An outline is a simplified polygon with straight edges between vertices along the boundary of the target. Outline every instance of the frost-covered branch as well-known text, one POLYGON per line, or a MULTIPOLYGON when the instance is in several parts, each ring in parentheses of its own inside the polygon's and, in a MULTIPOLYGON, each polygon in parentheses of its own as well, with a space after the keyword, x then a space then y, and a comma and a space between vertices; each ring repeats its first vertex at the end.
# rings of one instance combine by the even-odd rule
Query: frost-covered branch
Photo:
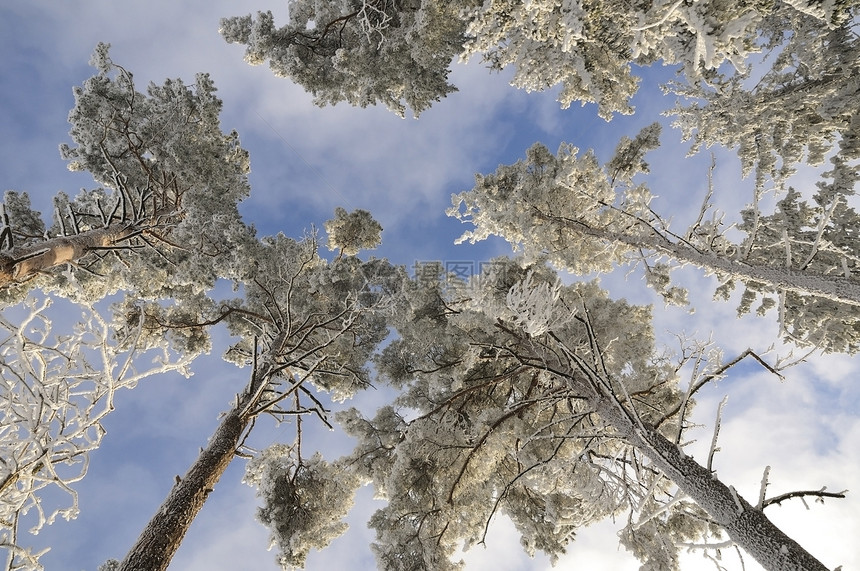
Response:
POLYGON ((264 238, 253 246, 255 264, 244 279, 244 298, 219 307, 216 318, 225 321, 239 339, 224 357, 241 365, 252 364, 251 379, 236 395, 233 406, 224 414, 211 439, 183 477, 179 479, 118 568, 122 570, 165 569, 207 497, 235 456, 248 456, 245 443, 259 416, 268 413, 280 421, 287 416, 296 417, 294 443, 290 446, 277 445, 251 456, 247 481, 257 486, 267 505, 260 514, 261 521, 272 528, 273 544, 281 548, 280 562, 303 560, 309 546, 321 547, 345 529, 340 511, 330 509, 329 503, 337 503, 341 510, 359 482, 346 472, 324 462, 318 454, 309 459, 302 456, 303 436, 309 425, 301 417, 314 413, 326 427, 331 428, 326 407, 316 393, 323 391, 337 402, 370 385, 365 363, 387 333, 383 316, 388 310, 389 297, 379 292, 396 291, 403 276, 385 261, 362 262, 351 256, 338 256, 331 264, 318 257, 315 235, 299 242, 282 235, 264 238))
MULTIPOLYGON (((673 424, 656 429, 654 422, 676 417, 683 394, 675 387, 679 366, 654 356, 647 312, 607 299, 594 284, 555 285, 557 276, 545 267, 511 260, 482 274, 468 294, 449 292, 448 305, 456 309, 430 320, 421 317, 421 293, 408 300, 417 312, 397 320, 400 338, 387 347, 377 366, 407 388, 395 403, 409 410, 409 422, 387 407, 374 418, 358 423, 353 416, 346 429, 360 437, 360 444, 346 464, 372 480, 389 503, 370 520, 377 533, 375 548, 380 565, 401 561, 418 566, 431 561, 434 568, 450 569, 455 546, 484 542, 488 518, 507 515, 522 534, 528 553, 540 549, 552 557, 565 547, 578 527, 627 512, 631 521, 622 533, 622 543, 644 561, 659 568, 672 568, 681 545, 737 544, 768 568, 800 567, 823 570, 823 565, 771 523, 732 488, 719 480, 710 467, 696 462, 673 439, 680 429, 673 424), (553 326, 536 335, 529 331, 531 322, 523 319, 521 286, 528 282, 532 290, 553 299, 554 310, 543 308, 553 326), (444 368, 430 366, 440 355, 451 356, 444 368)), ((691 385, 710 375, 720 376, 732 364, 720 364, 716 354, 708 354, 691 385)), ((686 361, 710 346, 704 343, 683 356, 686 361)))
POLYGON ((644 31, 651 28, 655 28, 661 25, 667 21, 673 14, 684 2, 684 0, 677 0, 674 5, 668 8, 662 18, 654 23, 648 24, 638 27, 631 29, 635 32, 644 31))
POLYGON ((834 160, 835 170, 824 174, 834 182, 819 182, 819 191, 810 199, 790 189, 770 214, 764 211, 762 193, 756 190, 753 204, 740 213, 741 222, 727 227, 712 206, 713 165, 708 174, 708 191, 695 221, 683 232, 671 230, 668 218, 651 208, 652 196, 645 183, 633 183, 633 176, 647 171, 644 154, 658 145, 659 125, 651 125, 633 139, 622 138, 612 160, 601 166, 592 151, 582 152, 571 144, 561 144, 555 155, 538 143, 528 150, 524 160, 497 168, 495 173, 478 176, 473 190, 453 196, 448 214, 474 226, 457 240, 475 242, 496 235, 507 240, 530 260, 547 259, 560 268, 579 275, 613 271, 618 265, 644 266, 646 283, 671 303, 686 304, 686 289, 674 282, 671 273, 677 267, 694 266, 721 280, 714 297, 727 300, 737 281, 745 287, 738 310, 742 314, 750 311, 755 300, 762 299, 756 313, 763 315, 776 306, 776 296, 786 296, 778 316, 785 335, 797 344, 820 347, 823 351, 860 351, 856 325, 860 318, 860 285, 852 270, 860 258, 850 237, 859 219, 846 200, 858 175, 845 161, 856 150, 847 142, 845 154, 834 160), (731 229, 747 235, 738 241, 731 229))
POLYGON ((709 471, 714 472, 713 465, 713 459, 716 452, 721 449, 717 446, 718 437, 722 422, 722 411, 729 397, 725 396, 718 406, 711 443, 708 454, 707 467, 709 471))
POLYGON ((389 0, 362 0, 362 6, 356 15, 359 21, 359 25, 364 32, 368 43, 372 43, 374 35, 378 36, 377 50, 385 40, 384 31, 389 25, 393 18, 389 4, 389 0))
MULTIPOLYGON (((0 519, 0 542, 10 545, 9 569, 39 569, 37 555, 23 556, 28 552, 20 543, 19 525, 28 525, 30 533, 37 533, 44 525, 54 523, 55 518, 74 519, 78 512, 77 493, 73 485, 86 475, 89 464, 89 453, 98 448, 104 433, 101 422, 113 409, 114 394, 117 390, 134 387, 144 377, 174 371, 186 374, 193 355, 175 355, 164 346, 146 349, 134 338, 117 343, 112 325, 93 310, 81 307, 78 323, 64 322, 68 315, 51 311, 52 298, 29 298, 19 306, 5 308, 0 316, 0 363, 2 383, 0 394, 0 519), (61 490, 71 499, 68 506, 55 506, 54 501, 46 502, 41 498, 52 486, 61 490)), ((135 328, 139 339, 142 322, 135 328)))
MULTIPOLYGON (((820 490, 794 491, 770 498, 766 499, 762 502, 762 509, 772 505, 779 505, 784 501, 794 498, 798 498, 802 500, 807 497, 811 497, 818 498, 815 500, 823 503, 825 498, 835 498, 844 499, 847 489, 840 492, 828 492, 823 488, 820 490)), ((805 500, 803 505, 806 505, 805 500)))
MULTIPOLYGON (((695 362, 689 386, 682 401, 670 409, 667 415, 655 424, 659 427, 667 420, 674 417, 680 413, 682 419, 687 404, 696 393, 709 383, 717 381, 724 377, 726 372, 747 357, 751 357, 769 372, 782 379, 781 369, 794 364, 772 366, 768 363, 756 352, 749 348, 745 350, 729 361, 724 363, 720 363, 722 354, 720 350, 714 350, 706 356, 705 351, 705 346, 701 346, 694 349, 695 362), (702 362, 707 360, 707 364, 702 362)), ((680 441, 680 434, 677 440, 680 441)))

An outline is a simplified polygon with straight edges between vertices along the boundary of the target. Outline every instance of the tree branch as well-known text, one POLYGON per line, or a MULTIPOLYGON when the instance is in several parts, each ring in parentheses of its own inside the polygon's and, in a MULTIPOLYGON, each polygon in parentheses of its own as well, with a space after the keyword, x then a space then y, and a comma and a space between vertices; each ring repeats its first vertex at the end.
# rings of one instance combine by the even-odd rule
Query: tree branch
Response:
POLYGON ((819 498, 815 501, 823 502, 824 498, 835 498, 844 499, 848 490, 844 490, 838 493, 832 492, 826 492, 824 487, 820 490, 794 491, 783 494, 767 499, 762 502, 762 509, 774 504, 779 505, 784 501, 794 498, 814 497, 819 498))

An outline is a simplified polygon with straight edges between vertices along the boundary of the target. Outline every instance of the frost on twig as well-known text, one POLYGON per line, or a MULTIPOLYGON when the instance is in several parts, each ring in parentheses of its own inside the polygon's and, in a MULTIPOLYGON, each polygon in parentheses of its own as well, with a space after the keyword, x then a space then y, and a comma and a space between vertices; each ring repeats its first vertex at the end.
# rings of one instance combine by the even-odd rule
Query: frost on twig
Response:
POLYGON ((766 489, 769 484, 769 475, 771 467, 767 466, 764 471, 761 483, 758 502, 757 509, 762 510, 766 507, 774 504, 779 505, 784 501, 794 498, 798 498, 803 502, 805 507, 809 510, 809 507, 805 500, 806 497, 815 497, 817 502, 823 503, 825 498, 844 498, 847 490, 839 492, 826 492, 826 486, 818 490, 793 491, 770 498, 766 498, 766 489))
POLYGON ((19 527, 26 526, 33 535, 57 518, 72 519, 78 515, 78 497, 73 485, 86 475, 89 463, 89 453, 98 447, 105 432, 100 422, 114 409, 113 398, 117 389, 134 387, 139 380, 150 375, 175 370, 185 373, 190 358, 172 356, 164 346, 141 352, 136 341, 118 343, 113 337, 111 325, 91 309, 85 307, 77 323, 55 323, 51 320, 62 311, 68 314, 66 306, 50 313, 51 298, 31 298, 20 305, 4 309, 0 315, 0 543, 8 552, 6 569, 41 570, 38 560, 41 555, 20 544, 19 527), (61 490, 70 497, 68 505, 58 505, 42 497, 51 487, 61 490))
POLYGON ((714 472, 712 465, 715 453, 720 450, 717 444, 718 437, 721 425, 722 417, 722 410, 728 399, 728 396, 725 396, 720 403, 718 407, 713 433, 712 439, 709 451, 707 465, 708 470, 712 473, 714 472))
POLYGON ((357 14, 359 26, 366 36, 368 43, 372 43, 374 35, 378 35, 379 39, 376 48, 380 49, 385 40, 383 31, 388 28, 393 16, 387 11, 389 0, 363 0, 362 5, 357 14))
POLYGON ((513 285, 508 292, 506 298, 506 304, 508 309, 513 312, 515 322, 525 330, 530 336, 538 336, 559 325, 569 317, 569 312, 563 312, 557 304, 561 289, 561 284, 558 280, 553 283, 543 282, 538 284, 533 281, 533 275, 530 271, 523 280, 513 285))
POLYGON ((771 468, 770 466, 766 466, 764 470, 760 487, 759 498, 757 505, 757 509, 763 509, 764 506, 766 489, 769 483, 768 479, 771 468))

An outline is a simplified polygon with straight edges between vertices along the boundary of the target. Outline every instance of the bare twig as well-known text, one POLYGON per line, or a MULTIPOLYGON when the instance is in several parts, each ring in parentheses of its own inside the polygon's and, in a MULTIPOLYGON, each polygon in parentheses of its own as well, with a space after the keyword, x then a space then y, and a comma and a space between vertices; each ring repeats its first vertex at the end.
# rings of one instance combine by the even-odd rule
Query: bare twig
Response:
POLYGON ((774 504, 778 505, 789 499, 796 498, 814 497, 819 498, 815 501, 823 502, 824 498, 836 498, 843 499, 848 491, 846 489, 841 492, 827 492, 825 487, 820 490, 794 491, 783 494, 767 499, 762 502, 762 509, 774 504))

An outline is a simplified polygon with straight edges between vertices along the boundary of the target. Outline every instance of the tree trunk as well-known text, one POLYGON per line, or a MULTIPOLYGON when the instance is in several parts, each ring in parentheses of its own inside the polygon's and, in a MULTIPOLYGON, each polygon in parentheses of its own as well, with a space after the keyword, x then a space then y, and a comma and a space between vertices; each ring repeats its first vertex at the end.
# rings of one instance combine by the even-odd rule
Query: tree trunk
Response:
POLYGON ((828 571, 824 565, 776 527, 764 514, 762 510, 755 508, 719 480, 716 475, 682 452, 680 448, 663 436, 652 426, 639 423, 611 397, 597 396, 593 403, 598 414, 609 424, 619 431, 624 439, 644 454, 673 482, 713 518, 715 522, 722 526, 732 540, 766 569, 773 571, 828 571))
POLYGON ((133 224, 119 223, 105 227, 83 232, 77 235, 56 237, 39 243, 16 248, 0 253, 0 287, 11 283, 24 281, 39 273, 69 262, 76 262, 90 251, 115 245, 135 232, 138 228, 133 224))
POLYGON ((237 405, 224 417, 208 445, 201 453, 183 478, 176 483, 159 509, 150 521, 120 566, 118 571, 162 571, 166 569, 194 519, 203 506, 206 499, 232 460, 241 438, 250 421, 250 416, 242 415, 243 406, 237 405))
POLYGON ((279 370, 276 359, 284 347, 289 332, 283 328, 274 339, 262 362, 263 366, 254 373, 250 384, 237 398, 235 406, 227 413, 211 438, 209 444, 199 455, 183 478, 176 483, 157 512, 151 519, 117 571, 165 571, 179 547, 188 529, 234 456, 243 434, 256 414, 255 410, 272 374, 279 370))
POLYGON ((594 228, 578 220, 550 215, 538 211, 538 216, 564 225, 576 232, 598 239, 622 243, 633 248, 639 248, 655 250, 673 258, 678 261, 726 274, 734 278, 761 282, 777 289, 805 293, 860 307, 860 284, 847 278, 834 275, 822 275, 780 267, 767 267, 750 265, 707 252, 700 252, 689 246, 671 241, 658 235, 646 236, 635 236, 594 228))

